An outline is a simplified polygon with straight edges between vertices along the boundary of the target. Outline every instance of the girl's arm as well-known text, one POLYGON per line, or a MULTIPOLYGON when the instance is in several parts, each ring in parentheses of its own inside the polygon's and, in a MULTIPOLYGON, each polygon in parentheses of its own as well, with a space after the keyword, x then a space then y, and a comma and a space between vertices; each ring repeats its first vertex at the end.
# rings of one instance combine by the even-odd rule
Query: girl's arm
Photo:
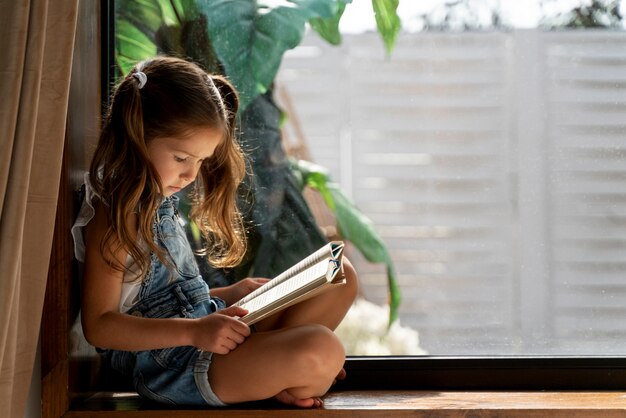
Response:
MULTIPOLYGON (((100 244, 107 228, 107 221, 103 210, 97 208, 95 217, 87 227, 85 239, 86 245, 85 267, 82 300, 82 324, 86 339, 93 345, 98 347, 130 351, 137 351, 187 345, 192 345, 204 350, 225 354, 242 342, 250 333, 248 326, 232 317, 246 315, 246 310, 232 307, 199 319, 175 318, 158 319, 137 317, 118 312, 124 273, 109 266, 100 252, 100 244)), ((114 254, 116 261, 123 265, 128 253, 122 250, 114 254)), ((130 219, 131 225, 135 225, 135 219, 130 219)))

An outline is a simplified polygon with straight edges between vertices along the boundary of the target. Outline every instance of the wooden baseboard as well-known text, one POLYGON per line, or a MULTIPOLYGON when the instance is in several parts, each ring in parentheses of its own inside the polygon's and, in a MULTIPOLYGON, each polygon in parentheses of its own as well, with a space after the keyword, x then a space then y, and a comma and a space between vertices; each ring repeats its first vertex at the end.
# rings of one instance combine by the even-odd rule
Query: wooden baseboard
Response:
POLYGON ((561 417, 565 418, 626 417, 626 392, 573 392, 560 392, 448 391, 444 392, 424 391, 341 391, 329 393, 324 399, 325 405, 320 409, 308 410, 289 408, 272 401, 255 402, 222 408, 200 409, 176 409, 144 401, 134 393, 98 393, 72 407, 63 417, 68 418, 103 417, 112 418, 189 418, 202 417, 257 418, 270 417, 274 418, 325 417, 345 417, 436 418, 477 417, 538 418, 561 417))

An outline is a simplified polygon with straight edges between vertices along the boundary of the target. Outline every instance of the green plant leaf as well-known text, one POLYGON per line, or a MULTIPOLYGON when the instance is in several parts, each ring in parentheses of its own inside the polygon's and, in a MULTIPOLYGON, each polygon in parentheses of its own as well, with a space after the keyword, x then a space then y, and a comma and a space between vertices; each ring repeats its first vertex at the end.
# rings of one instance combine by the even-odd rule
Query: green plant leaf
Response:
POLYGON ((116 61, 122 74, 126 74, 135 63, 157 54, 157 47, 155 43, 155 33, 166 24, 164 20, 173 21, 174 15, 171 4, 169 0, 117 0, 116 5, 116 61))
POLYGON ((185 20, 185 16, 183 8, 179 1, 173 0, 172 1, 166 0, 158 0, 160 5, 162 21, 165 26, 180 26, 183 22, 185 20))
MULTIPOLYGON (((158 0, 118 0, 115 5, 116 7, 116 19, 128 21, 138 28, 140 27, 144 33, 154 33, 163 23, 161 9, 158 0)), ((118 29, 116 26, 116 32, 118 29)))
POLYGON ((382 263, 386 264, 388 282, 390 314, 389 326, 397 319, 397 312, 402 299, 392 259, 383 241, 375 229, 371 220, 365 216, 343 192, 336 183, 330 180, 327 170, 315 164, 301 160, 292 162, 295 171, 299 172, 303 179, 305 184, 319 191, 322 196, 335 215, 340 235, 351 242, 363 255, 367 260, 373 263, 382 263))
POLYGON ((191 22, 197 17, 197 9, 195 5, 195 0, 117 0, 116 5, 116 60, 122 74, 127 73, 135 63, 153 56, 160 52, 164 52, 186 56, 181 36, 182 26, 191 22))
POLYGON ((132 23, 126 20, 118 19, 116 23, 116 57, 117 63, 122 73, 126 74, 136 62, 156 54, 157 50, 156 46, 152 39, 132 23))
POLYGON ((372 0, 373 7, 378 30, 383 39, 388 56, 393 50, 399 32, 401 28, 401 22, 399 17, 397 14, 397 8, 400 0, 372 0))
POLYGON ((339 24, 346 7, 346 4, 351 3, 352 0, 337 0, 338 9, 335 15, 328 18, 314 18, 309 20, 309 23, 312 29, 316 31, 320 36, 332 45, 339 45, 342 40, 341 34, 339 30, 339 24))
POLYGON ((270 6, 255 0, 198 0, 199 11, 206 14, 209 36, 216 53, 224 67, 226 74, 239 90, 242 111, 257 96, 267 91, 275 77, 285 52, 299 44, 304 34, 305 23, 310 19, 317 17, 323 18, 333 16, 337 10, 336 0, 292 0, 272 1, 278 5, 270 6))

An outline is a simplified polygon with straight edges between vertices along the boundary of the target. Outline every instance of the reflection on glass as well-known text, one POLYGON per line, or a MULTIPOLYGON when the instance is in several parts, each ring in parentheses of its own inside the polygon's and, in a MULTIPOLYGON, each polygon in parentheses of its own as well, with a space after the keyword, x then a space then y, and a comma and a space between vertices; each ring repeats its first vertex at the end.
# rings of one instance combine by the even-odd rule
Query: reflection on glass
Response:
MULTIPOLYGON (((443 3, 433 6, 436 13, 424 16, 424 2, 400 2, 415 28, 417 22, 440 22, 439 30, 407 32, 401 34, 393 54, 388 58, 373 32, 346 34, 340 47, 330 47, 311 32, 300 47, 286 54, 278 80, 293 104, 292 122, 300 124, 314 161, 327 167, 364 212, 373 220, 388 246, 397 267, 403 300, 400 310, 400 325, 419 333, 419 339, 404 328, 400 335, 415 348, 407 350, 402 343, 389 344, 407 354, 458 355, 578 355, 623 354, 626 346, 626 58, 626 35, 621 31, 586 29, 547 31, 545 27, 566 26, 572 9, 547 2, 530 9, 536 16, 518 16, 492 2, 464 3, 446 11, 443 3), (467 19, 483 13, 490 5, 498 20, 467 19), (480 31, 458 31, 472 21, 480 31), (488 30, 492 22, 510 30, 488 30)), ((384 307, 387 295, 383 269, 358 260, 364 299, 384 307)), ((622 27, 618 10, 595 11, 602 26, 622 27)), ((368 338, 354 354, 386 354, 393 348, 374 346, 368 338)), ((368 24, 343 21, 346 32, 357 32, 368 24)), ((371 318, 359 310, 354 321, 368 324, 371 318)))

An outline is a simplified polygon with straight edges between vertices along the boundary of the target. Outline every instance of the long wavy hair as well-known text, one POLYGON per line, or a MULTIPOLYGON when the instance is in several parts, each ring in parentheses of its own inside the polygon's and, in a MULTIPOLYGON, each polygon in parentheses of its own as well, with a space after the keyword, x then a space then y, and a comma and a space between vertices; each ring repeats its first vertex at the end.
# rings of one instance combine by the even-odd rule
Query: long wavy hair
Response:
POLYGON ((210 263, 217 267, 233 267, 241 261, 246 249, 245 233, 242 218, 236 204, 237 189, 246 172, 245 157, 236 139, 236 118, 239 102, 236 90, 224 77, 208 74, 195 64, 174 57, 156 57, 138 64, 116 87, 90 167, 91 181, 96 193, 100 196, 109 221, 109 227, 101 243, 101 254, 113 268, 124 270, 125 266, 116 261, 114 255, 119 250, 127 251, 141 271, 140 277, 144 277, 150 266, 150 254, 155 253, 164 264, 171 265, 165 254, 155 243, 153 228, 156 212, 163 199, 163 192, 159 177, 148 156, 147 144, 155 138, 166 137, 184 138, 197 129, 207 127, 221 129, 224 135, 213 155, 202 163, 193 188, 191 218, 199 228, 207 242, 205 252, 210 263), (131 230, 128 220, 137 216, 137 230, 131 230), (144 72, 147 80, 142 87, 138 72, 144 72))

